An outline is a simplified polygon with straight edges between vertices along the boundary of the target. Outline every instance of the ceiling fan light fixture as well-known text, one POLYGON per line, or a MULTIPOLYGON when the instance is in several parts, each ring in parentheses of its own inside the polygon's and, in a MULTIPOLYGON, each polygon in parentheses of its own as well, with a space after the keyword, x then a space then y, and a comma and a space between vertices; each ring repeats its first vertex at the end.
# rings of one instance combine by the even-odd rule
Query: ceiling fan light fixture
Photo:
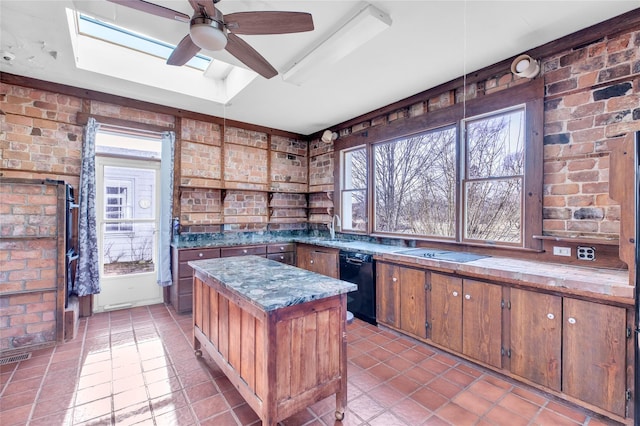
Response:
POLYGON ((194 44, 195 44, 202 49, 212 51, 218 51, 224 49, 227 43, 227 38, 225 34, 223 24, 220 22, 204 16, 198 16, 191 19, 190 36, 194 44))

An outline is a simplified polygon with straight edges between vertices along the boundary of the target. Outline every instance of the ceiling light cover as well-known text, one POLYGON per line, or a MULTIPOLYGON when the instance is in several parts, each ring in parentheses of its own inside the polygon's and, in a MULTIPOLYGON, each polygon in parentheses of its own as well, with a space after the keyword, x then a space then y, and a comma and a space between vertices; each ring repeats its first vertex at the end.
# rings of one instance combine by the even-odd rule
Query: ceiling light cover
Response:
POLYGON ((390 27, 392 23, 391 17, 372 5, 368 4, 350 19, 340 28, 319 44, 313 47, 299 59, 289 66, 286 72, 282 73, 283 80, 295 84, 302 84, 313 76, 321 74, 323 70, 333 65, 343 58, 351 54, 383 31, 390 27))
POLYGON ((515 58, 511 66, 511 72, 515 75, 520 77, 529 78, 533 78, 537 76, 540 71, 540 67, 539 62, 534 59, 528 55, 524 54, 515 58))
POLYGON ((227 43, 227 38, 219 22, 206 18, 200 18, 202 19, 192 21, 190 28, 190 37, 195 44, 202 49, 213 51, 218 51, 224 49, 227 43))

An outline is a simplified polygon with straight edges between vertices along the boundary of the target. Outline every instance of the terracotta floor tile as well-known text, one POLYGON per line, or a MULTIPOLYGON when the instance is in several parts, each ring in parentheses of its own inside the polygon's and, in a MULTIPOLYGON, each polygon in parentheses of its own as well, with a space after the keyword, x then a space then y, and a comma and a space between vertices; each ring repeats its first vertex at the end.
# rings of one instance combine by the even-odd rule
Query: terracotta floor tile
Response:
POLYGON ((242 425, 246 425, 251 424, 259 420, 258 416, 248 404, 244 403, 240 405, 233 408, 232 410, 242 425))
POLYGON ((454 403, 448 403, 436 412, 437 416, 449 422, 454 425, 459 426, 469 426, 473 425, 478 421, 479 417, 478 415, 454 403))
POLYGON ((405 398, 406 396, 391 386, 386 384, 383 384, 370 390, 367 394, 369 396, 386 408, 390 407, 394 405, 399 401, 405 398))
POLYGON ((204 399, 192 404, 191 405, 196 415, 197 419, 201 421, 213 416, 221 413, 229 409, 229 408, 221 394, 217 394, 215 395, 204 399))
MULTIPOLYGON (((525 426, 529 424, 528 420, 524 418, 519 416, 503 407, 499 406, 495 406, 483 417, 488 421, 498 426, 525 426)), ((556 423, 547 423, 545 424, 556 426, 556 423)))
POLYGON ((432 412, 420 404, 410 398, 403 399, 390 409, 395 415, 409 425, 420 425, 424 423, 425 420, 431 416, 432 412))
MULTIPOLYGON (((0 413, 2 425, 9 424, 39 426, 82 424, 101 425, 167 425, 258 426, 262 423, 240 394, 208 356, 196 358, 191 347, 192 316, 176 314, 171 307, 158 305, 100 314, 81 319, 77 341, 32 352, 32 358, 12 365, 0 366, 0 413)), ((551 400, 543 393, 409 338, 357 320, 347 327, 348 355, 347 409, 343 423, 335 420, 335 396, 328 397, 285 420, 284 425, 325 426, 384 426, 461 425, 473 423, 477 426, 520 425, 562 425, 607 426, 615 423, 596 416, 572 404, 551 400)))
POLYGON ((448 399, 452 399, 461 391, 461 387, 441 377, 438 377, 428 383, 427 387, 430 389, 435 391, 444 396, 448 399))
POLYGON ((184 389, 189 401, 193 403, 212 396, 219 393, 217 389, 212 381, 207 381, 184 389))
POLYGON ((540 407, 530 402, 523 399, 516 395, 508 394, 500 400, 498 404, 503 407, 516 414, 522 416, 526 418, 534 418, 540 409, 540 407))
POLYGON ((370 426, 411 426, 399 418, 391 412, 387 411, 381 414, 368 422, 370 426))
POLYGON ((356 398, 348 403, 348 410, 352 412, 362 419, 366 421, 378 415, 384 411, 384 407, 367 395, 364 394, 357 398, 356 398))
POLYGON ((32 409, 32 405, 24 405, 22 406, 13 408, 5 409, 4 406, 0 417, 3 426, 23 425, 27 424, 28 419, 32 409))
POLYGON ((408 395, 414 392, 422 386, 416 382, 403 375, 394 378, 389 381, 388 384, 396 389, 404 395, 408 395))
POLYGON ((423 387, 411 395, 410 394, 410 398, 419 403, 428 409, 432 411, 436 411, 437 410, 448 402, 448 399, 440 394, 425 387, 423 387))
MULTIPOLYGON (((160 414, 159 415, 154 413, 155 420, 157 425, 169 425, 184 426, 195 425, 196 421, 189 407, 185 406, 180 408, 160 414)), ((228 423, 229 425, 236 426, 237 424, 234 419, 232 423, 228 423)), ((222 426, 226 424, 221 422, 219 426, 222 426)))
POLYGON ((111 414, 112 408, 111 398, 103 398, 92 402, 75 407, 73 411, 73 423, 80 423, 85 422, 111 414))

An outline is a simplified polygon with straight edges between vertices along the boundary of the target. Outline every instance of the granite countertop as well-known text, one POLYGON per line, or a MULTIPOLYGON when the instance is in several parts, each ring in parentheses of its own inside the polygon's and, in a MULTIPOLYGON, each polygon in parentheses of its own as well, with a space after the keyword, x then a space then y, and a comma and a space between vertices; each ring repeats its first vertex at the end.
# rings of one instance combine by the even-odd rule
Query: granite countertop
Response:
MULTIPOLYGON (((226 241, 222 239, 204 244, 195 245, 192 247, 207 247, 295 242, 375 255, 378 260, 398 261, 422 267, 484 279, 513 283, 520 283, 529 287, 548 289, 552 288, 560 290, 565 289, 571 293, 588 294, 593 292, 597 296, 611 296, 632 304, 634 300, 634 286, 629 285, 629 275, 627 270, 619 270, 558 264, 536 261, 514 259, 506 257, 490 256, 464 263, 411 256, 398 253, 410 249, 410 247, 359 241, 298 236, 282 237, 271 237, 267 236, 261 239, 258 235, 250 240, 234 241, 226 241)), ((187 248, 181 244, 179 248, 187 248)))
POLYGON ((203 273, 217 280, 223 286, 231 290, 265 311, 270 311, 285 307, 325 298, 357 290, 357 285, 257 256, 232 257, 187 262, 195 271, 203 273))

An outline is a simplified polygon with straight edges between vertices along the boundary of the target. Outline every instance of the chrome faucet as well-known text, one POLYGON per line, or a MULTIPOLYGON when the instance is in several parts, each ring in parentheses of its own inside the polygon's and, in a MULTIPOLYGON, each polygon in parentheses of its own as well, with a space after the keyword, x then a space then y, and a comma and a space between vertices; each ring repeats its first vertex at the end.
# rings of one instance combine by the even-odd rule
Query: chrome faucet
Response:
POLYGON ((335 239, 335 233, 336 221, 338 227, 341 227, 341 221, 339 215, 335 214, 332 218, 330 224, 329 222, 328 227, 330 234, 331 241, 335 239))

